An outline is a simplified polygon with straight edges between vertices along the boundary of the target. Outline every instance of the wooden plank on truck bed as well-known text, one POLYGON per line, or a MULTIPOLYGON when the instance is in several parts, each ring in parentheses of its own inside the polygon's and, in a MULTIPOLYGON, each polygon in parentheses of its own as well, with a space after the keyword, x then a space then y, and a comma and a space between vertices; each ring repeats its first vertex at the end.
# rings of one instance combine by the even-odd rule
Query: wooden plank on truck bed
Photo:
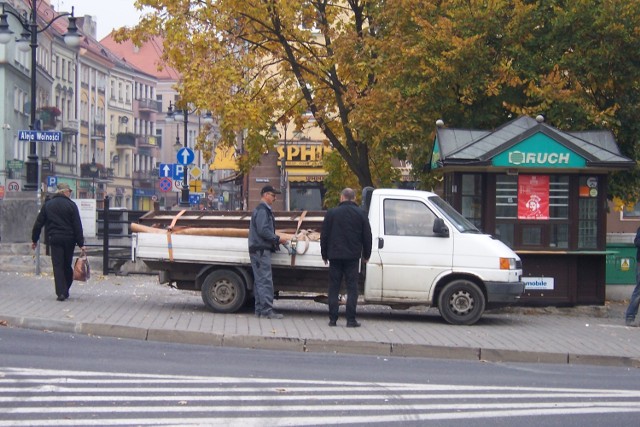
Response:
MULTIPOLYGON (((251 212, 243 211, 186 211, 175 223, 175 227, 200 227, 223 228, 249 228, 251 212)), ((150 211, 139 219, 138 223, 144 225, 153 227, 166 228, 170 225, 179 211, 150 211)), ((302 211, 274 211, 274 216, 276 220, 276 225, 278 229, 289 229, 296 230, 302 211)), ((308 229, 320 231, 325 211, 308 211, 302 224, 301 229, 308 229)))

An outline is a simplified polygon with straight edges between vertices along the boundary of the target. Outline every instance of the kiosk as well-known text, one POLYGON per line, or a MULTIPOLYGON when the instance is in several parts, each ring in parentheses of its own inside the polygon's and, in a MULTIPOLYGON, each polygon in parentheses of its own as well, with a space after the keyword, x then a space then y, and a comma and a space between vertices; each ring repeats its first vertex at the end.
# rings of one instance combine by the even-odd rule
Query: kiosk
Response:
POLYGON ((534 119, 524 115, 493 131, 446 128, 439 120, 432 153, 431 168, 443 170, 443 197, 484 233, 492 234, 516 251, 523 261, 523 276, 526 286, 521 302, 526 305, 548 305, 565 306, 589 304, 605 304, 607 180, 609 171, 634 168, 636 162, 622 155, 610 131, 566 132, 545 124, 542 115, 534 119))

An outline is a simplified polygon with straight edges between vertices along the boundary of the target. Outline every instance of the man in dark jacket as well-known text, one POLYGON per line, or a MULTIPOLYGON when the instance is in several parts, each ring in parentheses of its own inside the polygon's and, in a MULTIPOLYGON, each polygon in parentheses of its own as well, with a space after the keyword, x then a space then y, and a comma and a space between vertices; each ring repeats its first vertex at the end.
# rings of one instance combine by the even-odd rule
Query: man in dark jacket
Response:
POLYGON ((69 297, 69 290, 73 281, 73 269, 72 264, 74 251, 76 244, 84 251, 84 242, 83 231, 78 207, 70 198, 72 191, 67 183, 59 183, 57 187, 57 193, 43 205, 34 224, 32 232, 32 248, 35 249, 39 240, 42 227, 46 227, 47 240, 50 247, 50 253, 54 276, 56 292, 58 301, 63 301, 69 297))
POLYGON ((358 295, 358 269, 361 256, 365 263, 370 259, 372 248, 372 236, 370 224, 366 212, 355 204, 355 191, 349 187, 341 191, 340 204, 336 207, 328 211, 323 222, 321 234, 321 254, 325 264, 329 263, 329 274, 330 280, 328 292, 329 314, 329 326, 336 326, 338 315, 339 304, 338 297, 342 280, 344 276, 347 292, 346 314, 347 327, 359 327, 360 323, 356 319, 356 311, 358 295))
POLYGON ((636 259, 636 285, 632 293, 628 307, 625 314, 626 318, 625 322, 627 326, 633 326, 637 327, 639 325, 635 321, 640 305, 640 235, 640 226, 637 230, 636 235, 634 240, 634 244, 637 248, 636 259))
POLYGON ((273 295, 274 297, 271 260, 271 254, 279 249, 279 244, 285 244, 287 240, 275 234, 275 220, 272 210, 273 203, 280 192, 268 184, 261 191, 261 202, 252 213, 248 241, 250 257, 254 279, 255 316, 273 319, 283 319, 283 314, 273 311, 273 295))

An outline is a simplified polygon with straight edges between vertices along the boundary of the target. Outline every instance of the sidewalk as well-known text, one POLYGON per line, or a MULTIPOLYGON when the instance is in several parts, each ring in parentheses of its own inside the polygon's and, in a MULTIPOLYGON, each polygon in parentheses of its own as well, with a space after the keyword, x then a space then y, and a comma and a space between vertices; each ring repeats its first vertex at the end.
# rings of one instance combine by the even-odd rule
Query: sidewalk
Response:
POLYGON ((603 307, 581 307, 569 309, 513 308, 486 313, 475 326, 455 326, 447 324, 440 318, 436 309, 397 311, 381 306, 359 306, 360 328, 346 328, 342 308, 337 328, 328 327, 327 306, 310 301, 276 300, 275 307, 286 316, 281 320, 257 319, 250 308, 236 314, 216 314, 206 310, 199 293, 178 290, 158 284, 156 276, 137 275, 124 277, 95 275, 86 283, 74 282, 69 301, 56 302, 52 274, 46 270, 41 277, 26 273, 0 272, 0 327, 16 327, 135 339, 234 347, 286 350, 304 352, 325 352, 474 360, 501 362, 532 362, 640 367, 640 328, 624 327, 623 303, 609 304, 603 307))

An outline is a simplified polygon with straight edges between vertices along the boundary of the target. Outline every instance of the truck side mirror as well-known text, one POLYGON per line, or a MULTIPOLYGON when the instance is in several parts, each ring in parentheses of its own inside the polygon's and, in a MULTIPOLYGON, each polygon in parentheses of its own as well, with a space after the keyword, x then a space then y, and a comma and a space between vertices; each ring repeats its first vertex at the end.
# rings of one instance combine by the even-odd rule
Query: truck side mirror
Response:
POLYGON ((443 219, 438 217, 434 219, 433 232, 436 236, 443 237, 449 237, 449 230, 447 226, 445 224, 443 219))
POLYGON ((374 190, 374 188, 369 186, 363 188, 362 193, 361 207, 364 209, 367 214, 368 214, 371 202, 372 194, 374 190))

